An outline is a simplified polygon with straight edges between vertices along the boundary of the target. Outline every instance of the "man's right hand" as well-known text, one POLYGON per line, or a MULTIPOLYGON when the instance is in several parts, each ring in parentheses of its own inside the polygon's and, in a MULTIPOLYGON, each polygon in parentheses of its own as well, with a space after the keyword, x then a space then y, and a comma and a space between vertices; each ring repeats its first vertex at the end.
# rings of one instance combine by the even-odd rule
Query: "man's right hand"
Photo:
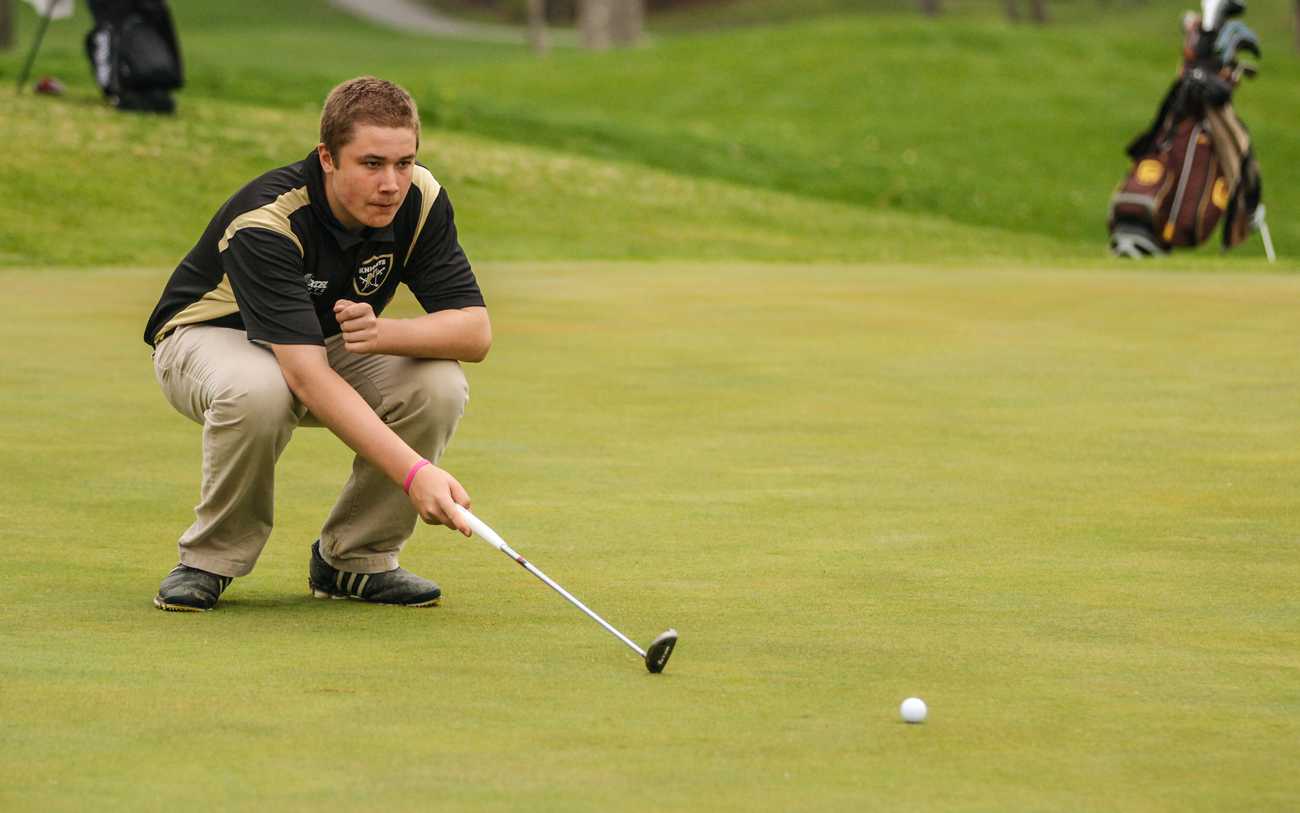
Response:
POLYGON ((431 464, 424 466, 417 471, 408 492, 409 499, 422 520, 428 524, 443 525, 453 528, 467 537, 472 535, 471 529, 455 506, 470 507, 470 498, 466 491, 452 475, 439 467, 431 464))

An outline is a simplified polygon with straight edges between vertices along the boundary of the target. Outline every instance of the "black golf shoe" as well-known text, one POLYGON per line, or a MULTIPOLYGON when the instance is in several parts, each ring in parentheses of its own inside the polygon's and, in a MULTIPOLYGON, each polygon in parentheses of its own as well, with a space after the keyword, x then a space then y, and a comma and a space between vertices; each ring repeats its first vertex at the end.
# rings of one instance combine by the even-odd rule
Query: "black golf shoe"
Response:
POLYGON ((208 610, 214 606, 224 590, 231 584, 234 578, 214 574, 179 563, 164 579, 154 600, 155 606, 162 610, 184 612, 200 612, 208 610))
POLYGON ((426 607, 436 605, 441 597, 441 591, 437 584, 400 568, 385 572, 368 574, 350 573, 336 569, 327 563, 319 554, 319 540, 312 544, 312 555, 309 572, 309 585, 314 597, 335 599, 352 598, 373 603, 399 605, 409 607, 426 607))

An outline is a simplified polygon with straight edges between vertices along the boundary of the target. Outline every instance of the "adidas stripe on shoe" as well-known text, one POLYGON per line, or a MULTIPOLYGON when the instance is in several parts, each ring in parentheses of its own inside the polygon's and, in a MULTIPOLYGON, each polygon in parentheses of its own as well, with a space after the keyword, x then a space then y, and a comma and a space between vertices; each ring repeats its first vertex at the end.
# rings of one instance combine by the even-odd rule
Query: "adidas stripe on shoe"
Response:
POLYGON ((409 607, 426 607, 436 605, 441 598, 441 591, 437 584, 400 568, 381 573, 366 574, 345 572, 332 567, 320 556, 318 539, 312 546, 312 555, 309 571, 309 586, 314 597, 336 599, 351 598, 373 603, 399 605, 409 607))

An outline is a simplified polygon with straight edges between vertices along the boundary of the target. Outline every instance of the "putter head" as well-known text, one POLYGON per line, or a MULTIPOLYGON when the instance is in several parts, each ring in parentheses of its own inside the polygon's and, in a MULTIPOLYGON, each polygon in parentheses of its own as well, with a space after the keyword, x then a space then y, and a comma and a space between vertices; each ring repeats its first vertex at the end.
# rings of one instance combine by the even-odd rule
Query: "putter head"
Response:
POLYGON ((656 674, 662 672, 676 644, 678 635, 675 629, 669 629, 655 638, 646 651, 645 662, 648 671, 656 674))

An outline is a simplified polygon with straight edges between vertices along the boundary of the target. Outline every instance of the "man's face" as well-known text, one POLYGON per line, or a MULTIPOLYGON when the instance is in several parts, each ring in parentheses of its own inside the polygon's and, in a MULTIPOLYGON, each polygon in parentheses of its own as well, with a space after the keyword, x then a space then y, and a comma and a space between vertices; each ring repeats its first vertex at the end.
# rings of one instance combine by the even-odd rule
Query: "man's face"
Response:
POLYGON ((331 211, 345 228, 352 230, 366 226, 380 228, 388 225, 405 199, 410 187, 417 145, 415 132, 411 129, 359 124, 354 127, 353 138, 332 157, 323 144, 318 145, 318 155, 325 174, 325 191, 331 211))

